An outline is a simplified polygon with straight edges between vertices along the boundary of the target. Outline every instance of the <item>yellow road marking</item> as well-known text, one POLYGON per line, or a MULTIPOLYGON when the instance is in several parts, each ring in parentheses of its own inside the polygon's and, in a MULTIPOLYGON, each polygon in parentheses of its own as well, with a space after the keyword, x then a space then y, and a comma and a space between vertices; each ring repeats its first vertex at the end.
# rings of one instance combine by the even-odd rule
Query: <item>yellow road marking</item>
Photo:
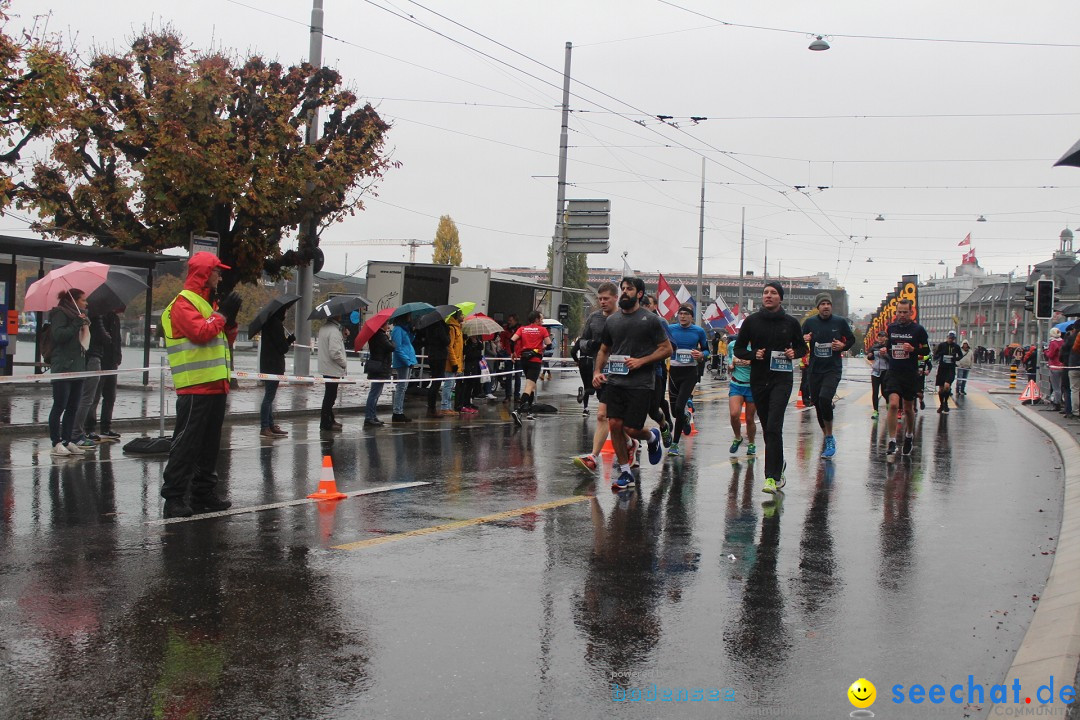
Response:
POLYGON ((1000 410, 999 406, 988 395, 979 392, 964 396, 964 405, 971 404, 977 408, 983 410, 1000 410))
POLYGON ((450 531, 525 515, 559 507, 591 500, 593 496, 576 496, 470 519, 447 523, 390 535, 382 536, 346 544, 335 546, 331 549, 346 550, 356 550, 415 537, 450 531))

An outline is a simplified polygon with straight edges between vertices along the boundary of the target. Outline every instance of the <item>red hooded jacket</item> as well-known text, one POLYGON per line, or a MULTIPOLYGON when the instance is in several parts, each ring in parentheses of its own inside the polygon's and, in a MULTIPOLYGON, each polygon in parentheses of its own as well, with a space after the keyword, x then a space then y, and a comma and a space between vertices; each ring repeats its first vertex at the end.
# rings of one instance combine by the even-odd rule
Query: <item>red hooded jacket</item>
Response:
MULTIPOLYGON (((177 337, 183 337, 197 344, 207 344, 220 333, 224 332, 231 348, 235 341, 238 331, 237 325, 226 326, 225 316, 215 312, 208 318, 204 318, 200 311, 182 295, 178 295, 172 305, 171 318, 173 334, 177 337)), ((207 282, 213 269, 221 265, 219 260, 212 253, 201 252, 196 254, 188 261, 188 273, 184 286, 185 290, 193 291, 209 301, 210 293, 207 282)), ((229 380, 221 380, 178 389, 176 394, 229 394, 229 380)))

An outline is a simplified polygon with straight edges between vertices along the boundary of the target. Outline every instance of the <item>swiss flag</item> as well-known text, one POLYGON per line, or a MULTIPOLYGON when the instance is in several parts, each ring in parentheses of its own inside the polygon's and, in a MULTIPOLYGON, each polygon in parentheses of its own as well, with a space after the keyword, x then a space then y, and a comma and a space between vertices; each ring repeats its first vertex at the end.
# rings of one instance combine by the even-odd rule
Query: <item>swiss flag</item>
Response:
POLYGON ((679 306, 679 302, 674 292, 661 273, 658 278, 657 291, 658 308, 662 317, 666 320, 671 321, 677 313, 679 306))
POLYGON ((969 232, 962 241, 958 243, 958 246, 971 246, 971 235, 969 232))

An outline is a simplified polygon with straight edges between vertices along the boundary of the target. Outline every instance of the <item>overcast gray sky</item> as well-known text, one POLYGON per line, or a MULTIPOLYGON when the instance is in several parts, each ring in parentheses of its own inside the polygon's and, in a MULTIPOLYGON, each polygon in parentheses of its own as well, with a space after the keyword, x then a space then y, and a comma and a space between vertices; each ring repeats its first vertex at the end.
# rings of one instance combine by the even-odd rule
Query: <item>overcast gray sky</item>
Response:
MULTIPOLYGON (((701 157, 706 157, 705 271, 738 273, 740 209, 746 207, 747 268, 761 275, 767 239, 770 275, 834 274, 848 288, 855 312, 873 309, 902 273, 939 274, 960 262, 960 242, 969 231, 981 265, 1001 273, 1050 257, 1062 228, 1080 226, 1080 169, 1050 167, 1080 136, 1080 102, 1076 89, 1080 3, 1070 0, 1018 3, 995 0, 911 0, 905 3, 705 0, 431 0, 325 0, 324 64, 333 66, 394 125, 387 144, 402 167, 389 172, 362 214, 324 232, 323 241, 433 237, 439 215, 450 214, 459 225, 465 264, 543 266, 554 225, 564 43, 573 42, 568 196, 612 200, 612 253, 589 256, 592 267, 620 267, 623 250, 634 268, 682 275, 696 273, 701 157), (806 49, 815 34, 823 34, 833 47, 822 53, 806 49)), ((16 28, 49 8, 49 29, 73 38, 80 48, 121 46, 142 26, 172 24, 197 48, 214 46, 291 63, 307 58, 311 0, 208 0, 89 3, 84 0, 13 0, 16 28)), ((329 270, 353 271, 367 259, 405 259, 408 248, 326 246, 329 270)), ((430 248, 420 248, 418 260, 430 260, 430 248)))

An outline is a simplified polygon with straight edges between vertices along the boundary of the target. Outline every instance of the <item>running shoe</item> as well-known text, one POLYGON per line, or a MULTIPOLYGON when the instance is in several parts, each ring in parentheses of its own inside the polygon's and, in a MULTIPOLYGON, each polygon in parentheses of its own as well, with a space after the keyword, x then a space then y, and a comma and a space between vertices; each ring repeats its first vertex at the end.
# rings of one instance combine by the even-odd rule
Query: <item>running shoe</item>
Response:
POLYGON ((772 478, 766 478, 762 488, 762 492, 771 494, 775 494, 777 491, 777 486, 776 481, 772 478))
POLYGON ((824 449, 820 456, 823 458, 831 458, 835 455, 836 449, 835 439, 834 436, 826 436, 824 449))
POLYGON ((584 408, 582 412, 582 416, 589 416, 590 412, 588 408, 584 408))
POLYGON ((650 463, 654 465, 659 463, 663 455, 662 441, 660 432, 656 427, 650 430, 650 439, 647 443, 648 449, 648 455, 650 463))
POLYGON ((897 452, 897 445, 895 440, 890 440, 888 444, 886 455, 888 460, 892 460, 896 456, 897 452))
POLYGON ((576 399, 579 404, 582 403, 584 396, 584 387, 578 387, 577 392, 576 399))
POLYGON ((119 441, 121 436, 117 433, 110 431, 102 431, 100 434, 104 441, 119 441))
POLYGON ((99 444, 105 441, 98 434, 94 433, 88 433, 86 438, 96 444, 99 444))
POLYGON ((598 470, 598 465, 595 457, 589 453, 585 455, 577 456, 572 459, 573 464, 578 467, 594 473, 598 470))
POLYGON ((736 455, 744 439, 740 437, 733 440, 729 448, 729 455, 736 455))
POLYGON ((950 411, 950 407, 948 406, 944 406, 943 410, 942 408, 942 413, 944 414, 948 414, 950 411))
POLYGON ((669 446, 666 453, 670 456, 682 456, 682 451, 677 443, 669 446))
POLYGON ((785 460, 783 467, 780 478, 776 481, 775 486, 778 491, 783 488, 786 484, 786 462, 785 460))
MULTIPOLYGON (((628 439, 628 456, 631 467, 637 467, 639 463, 637 458, 639 449, 638 442, 633 439, 628 439)), ((612 468, 614 469, 618 469, 619 463, 617 454, 613 455, 612 468)))
POLYGON ((907 456, 911 455, 912 450, 913 446, 913 436, 908 435, 904 438, 903 445, 903 455, 907 456))
POLYGON ((630 471, 623 471, 619 476, 612 484, 612 490, 621 490, 626 488, 633 484, 634 478, 630 471))
POLYGON ((521 427, 523 423, 518 411, 516 410, 510 412, 510 415, 516 427, 521 427))
POLYGON ((756 443, 748 443, 746 453, 747 457, 752 458, 756 456, 756 443))
POLYGON ((50 452, 51 455, 61 457, 67 457, 73 454, 63 443, 56 443, 50 452))
POLYGON ((683 435, 689 436, 692 431, 692 426, 693 416, 691 413, 687 413, 684 417, 684 425, 682 431, 683 435))
POLYGON ((670 426, 665 425, 661 432, 661 436, 664 447, 670 447, 672 444, 672 435, 670 426))
POLYGON ((85 452, 93 451, 97 446, 95 442, 87 437, 84 437, 83 439, 73 444, 75 447, 85 452))
POLYGON ((878 411, 874 411, 871 415, 871 419, 876 421, 879 417, 879 415, 878 411))

